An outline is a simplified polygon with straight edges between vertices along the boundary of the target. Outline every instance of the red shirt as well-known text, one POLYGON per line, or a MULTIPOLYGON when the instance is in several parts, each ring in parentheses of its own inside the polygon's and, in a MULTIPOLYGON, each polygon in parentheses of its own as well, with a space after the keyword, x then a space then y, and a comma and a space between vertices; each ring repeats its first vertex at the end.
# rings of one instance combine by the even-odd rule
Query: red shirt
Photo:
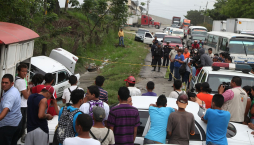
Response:
POLYGON ((196 49, 194 48, 199 49, 199 44, 192 44, 192 49, 196 49))
POLYGON ((204 101, 207 109, 210 108, 211 108, 212 100, 213 96, 209 94, 199 93, 198 95, 197 93, 197 97, 201 100, 204 101))
MULTIPOLYGON (((47 100, 47 102, 48 108, 47 113, 53 115, 51 116, 57 115, 56 111, 55 111, 54 107, 50 106, 51 101, 55 99, 49 98, 51 99, 47 100)), ((40 93, 41 91, 45 86, 46 85, 38 85, 34 87, 32 87, 32 94, 36 93, 40 93)), ((56 97, 57 96, 56 93, 56 91, 54 95, 56 97)))

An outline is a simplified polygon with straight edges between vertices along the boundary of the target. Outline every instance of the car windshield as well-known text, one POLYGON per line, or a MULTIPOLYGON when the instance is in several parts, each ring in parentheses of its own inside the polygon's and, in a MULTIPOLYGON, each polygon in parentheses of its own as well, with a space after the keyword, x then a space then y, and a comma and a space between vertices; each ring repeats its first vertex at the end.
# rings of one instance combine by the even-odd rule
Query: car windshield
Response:
MULTIPOLYGON (((218 89, 219 85, 223 83, 223 82, 230 83, 232 79, 233 76, 227 75, 221 75, 215 74, 211 74, 210 76, 209 74, 208 80, 207 82, 209 83, 211 90, 212 88, 212 93, 217 93, 218 91, 218 89)), ((242 83, 242 87, 245 86, 253 86, 254 84, 254 79, 250 79, 249 77, 242 77, 241 75, 242 83)))
POLYGON ((192 35, 201 35, 206 36, 207 34, 207 32, 205 31, 194 31, 193 30, 192 35))
POLYGON ((141 34, 145 34, 145 32, 150 32, 146 30, 143 30, 139 29, 137 33, 141 34))
POLYGON ((176 43, 181 44, 181 39, 179 38, 175 38, 165 37, 164 39, 164 43, 168 41, 170 41, 170 43, 176 43))
POLYGON ((155 34, 154 37, 161 38, 165 38, 163 37, 167 34, 155 34))
POLYGON ((173 31, 173 34, 183 34, 183 32, 181 31, 173 31))
POLYGON ((193 36, 193 38, 191 39, 196 40, 203 40, 204 42, 205 38, 206 37, 201 37, 193 36))
MULTIPOLYGON (((47 73, 43 71, 35 66, 31 64, 31 68, 30 72, 31 70, 30 75, 30 81, 34 75, 37 74, 42 74, 43 76, 47 73)), ((28 62, 27 65, 29 66, 28 62)))
POLYGON ((254 55, 254 42, 248 41, 237 41, 231 40, 229 44, 229 53, 232 54, 246 54, 245 51, 246 48, 247 55, 254 55))

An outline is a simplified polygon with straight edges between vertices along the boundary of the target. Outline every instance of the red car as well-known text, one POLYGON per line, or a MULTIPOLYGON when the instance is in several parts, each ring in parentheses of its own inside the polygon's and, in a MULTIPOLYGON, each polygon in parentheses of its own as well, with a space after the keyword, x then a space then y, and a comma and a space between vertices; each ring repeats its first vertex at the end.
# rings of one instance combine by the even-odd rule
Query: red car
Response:
POLYGON ((169 40, 170 44, 169 45, 173 47, 176 47, 176 45, 179 45, 179 48, 182 49, 183 49, 184 42, 182 42, 182 40, 180 36, 165 36, 162 41, 163 42, 163 46, 168 44, 167 43, 169 40))

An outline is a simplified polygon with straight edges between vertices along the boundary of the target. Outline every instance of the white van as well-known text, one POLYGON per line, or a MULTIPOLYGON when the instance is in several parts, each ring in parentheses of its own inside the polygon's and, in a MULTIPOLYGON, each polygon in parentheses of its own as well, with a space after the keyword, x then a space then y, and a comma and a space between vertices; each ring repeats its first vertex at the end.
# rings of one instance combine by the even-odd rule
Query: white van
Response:
POLYGON ((182 40, 184 37, 184 29, 173 29, 172 34, 170 35, 175 36, 180 36, 182 40))
POLYGON ((187 40, 191 39, 192 35, 201 35, 206 36, 207 35, 207 31, 208 31, 206 27, 200 26, 190 26, 187 34, 187 40))
POLYGON ((206 37, 207 42, 207 46, 205 47, 211 48, 213 49, 213 53, 227 52, 230 54, 233 63, 245 63, 254 64, 254 36, 239 34, 228 32, 213 31, 207 33, 207 39, 206 37))

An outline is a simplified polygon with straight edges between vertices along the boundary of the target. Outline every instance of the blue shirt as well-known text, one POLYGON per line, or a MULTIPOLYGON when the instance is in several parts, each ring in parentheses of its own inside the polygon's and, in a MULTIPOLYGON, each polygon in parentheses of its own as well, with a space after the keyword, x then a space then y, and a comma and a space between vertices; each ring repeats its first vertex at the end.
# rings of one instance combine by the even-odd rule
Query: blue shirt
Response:
MULTIPOLYGON (((78 135, 76 131, 75 124, 76 124, 76 120, 78 116, 79 115, 83 113, 79 112, 75 114, 73 118, 73 124, 74 132, 77 134, 75 136, 79 136, 78 135)), ((71 112, 76 111, 74 110, 78 109, 80 108, 75 108, 71 106, 68 106, 67 109, 68 110, 71 112)), ((59 115, 58 122, 59 120, 63 110, 63 107, 62 107, 59 112, 59 115)), ((60 142, 59 145, 62 145, 60 142)))
POLYGON ((22 115, 20 110, 21 98, 19 91, 13 86, 8 90, 9 91, 3 92, 3 95, 1 99, 0 106, 0 111, 1 113, 4 109, 5 108, 9 108, 9 112, 7 114, 0 122, 0 127, 7 126, 18 126, 20 121, 21 121, 22 115))
POLYGON ((142 94, 142 96, 157 96, 157 94, 153 92, 149 92, 142 94))
POLYGON ((159 107, 161 108, 150 106, 149 109, 149 113, 151 122, 151 126, 150 129, 145 137, 145 138, 150 140, 159 142, 165 144, 166 142, 166 138, 167 130, 166 132, 168 120, 170 114, 176 111, 172 108, 170 107, 159 107))
POLYGON ((211 142, 215 144, 222 145, 227 145, 227 136, 226 138, 227 129, 230 118, 230 113, 227 111, 215 109, 207 109, 206 113, 204 117, 205 120, 207 120, 207 124, 206 139, 206 143, 207 145, 210 141, 211 142))
MULTIPOLYGON (((181 54, 179 57, 178 53, 175 57, 176 60, 180 60, 183 61, 184 60, 184 56, 181 54)), ((175 67, 179 68, 182 64, 177 61, 174 62, 174 67, 175 67)))

